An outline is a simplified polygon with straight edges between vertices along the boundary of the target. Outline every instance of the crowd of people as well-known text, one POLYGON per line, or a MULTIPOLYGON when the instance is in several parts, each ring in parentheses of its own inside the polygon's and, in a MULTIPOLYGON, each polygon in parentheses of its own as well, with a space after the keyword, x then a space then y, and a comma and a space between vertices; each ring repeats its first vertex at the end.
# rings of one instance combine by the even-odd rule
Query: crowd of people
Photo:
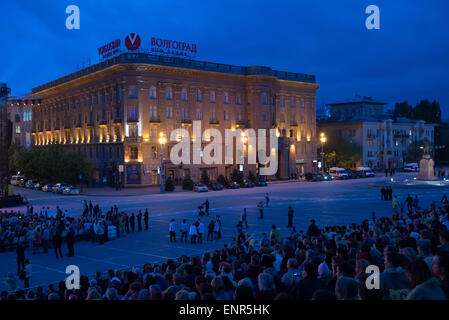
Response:
POLYGON ((273 225, 270 234, 263 233, 259 239, 246 233, 221 249, 205 253, 201 256, 181 256, 176 260, 168 259, 165 263, 147 264, 126 271, 109 270, 104 274, 99 272, 92 278, 81 276, 79 289, 66 289, 64 281, 57 286, 50 285, 46 288, 40 287, 34 290, 19 290, 12 293, 4 292, 0 294, 0 299, 53 300, 351 300, 445 300, 449 298, 449 204, 445 195, 438 206, 433 203, 428 209, 416 205, 402 213, 393 213, 391 217, 376 218, 375 214, 359 224, 354 223, 343 226, 327 226, 320 229, 313 219, 306 231, 297 231, 292 225, 288 236, 281 238, 280 229, 273 225), (379 287, 368 286, 373 265, 379 270, 379 287))

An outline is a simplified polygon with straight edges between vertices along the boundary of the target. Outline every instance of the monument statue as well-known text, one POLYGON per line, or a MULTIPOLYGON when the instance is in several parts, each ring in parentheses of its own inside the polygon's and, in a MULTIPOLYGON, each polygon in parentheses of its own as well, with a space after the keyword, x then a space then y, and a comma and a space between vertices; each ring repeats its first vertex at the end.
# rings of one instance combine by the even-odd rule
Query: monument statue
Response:
POLYGON ((434 173, 434 162, 430 155, 426 154, 425 154, 420 161, 420 170, 419 175, 417 179, 420 180, 437 180, 434 173))

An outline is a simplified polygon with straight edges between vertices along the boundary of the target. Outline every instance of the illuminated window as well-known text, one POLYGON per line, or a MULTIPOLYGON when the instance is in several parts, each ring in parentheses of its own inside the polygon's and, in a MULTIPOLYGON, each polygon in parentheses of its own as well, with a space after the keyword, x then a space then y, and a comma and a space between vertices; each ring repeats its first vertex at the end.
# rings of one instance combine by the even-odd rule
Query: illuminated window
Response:
POLYGON ((135 85, 131 85, 130 87, 129 85, 129 98, 136 98, 138 97, 138 93, 137 88, 135 85))
POLYGON ((134 159, 132 160, 138 159, 138 148, 136 147, 130 147, 130 159, 134 159))
POLYGON ((211 103, 215 103, 216 100, 215 95, 215 91, 211 91, 210 94, 210 101, 211 103))
POLYGON ((150 99, 156 99, 157 97, 156 89, 155 86, 151 86, 150 89, 150 99))
POLYGON ((224 104, 228 104, 229 102, 229 96, 227 92, 224 92, 223 95, 223 102, 224 104))
POLYGON ((202 115, 203 117, 202 111, 201 109, 197 109, 196 112, 196 120, 202 120, 202 115))
POLYGON ((155 106, 150 106, 150 120, 156 120, 157 118, 157 107, 155 106))
POLYGON ((166 100, 172 100, 173 98, 172 88, 171 87, 167 87, 169 88, 166 88, 166 100))
POLYGON ((21 132, 21 127, 20 126, 16 126, 16 134, 20 134, 21 132))
POLYGON ((188 101, 187 89, 186 91, 185 87, 183 90, 182 88, 181 95, 181 100, 184 101, 188 101))
POLYGON ((173 118, 173 108, 171 107, 167 107, 166 110, 166 118, 169 119, 173 118))
POLYGON ((196 92, 196 101, 198 102, 202 102, 202 94, 201 90, 197 89, 196 92))

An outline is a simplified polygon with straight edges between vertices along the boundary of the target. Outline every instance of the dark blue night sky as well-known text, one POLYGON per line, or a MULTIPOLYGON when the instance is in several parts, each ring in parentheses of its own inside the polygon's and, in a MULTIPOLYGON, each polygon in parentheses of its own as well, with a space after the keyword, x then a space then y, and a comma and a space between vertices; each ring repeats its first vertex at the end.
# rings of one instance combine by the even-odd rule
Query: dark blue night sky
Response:
POLYGON ((30 1, 0 1, 2 40, 0 55, 0 82, 7 82, 15 95, 29 93, 32 88, 75 71, 78 65, 90 60, 92 64, 98 62, 97 48, 117 38, 123 39, 129 32, 137 32, 147 43, 152 36, 175 40, 194 41, 199 45, 197 59, 237 65, 266 65, 278 70, 315 74, 321 86, 318 92, 317 106, 352 96, 356 93, 392 103, 407 100, 413 105, 421 99, 438 100, 442 106, 444 119, 449 117, 449 1, 388 0, 294 1, 197 1, 79 0, 30 1), (65 7, 71 4, 79 6, 81 13, 81 30, 67 30, 65 7), (365 8, 372 3, 380 8, 380 30, 366 30, 365 25, 365 8))

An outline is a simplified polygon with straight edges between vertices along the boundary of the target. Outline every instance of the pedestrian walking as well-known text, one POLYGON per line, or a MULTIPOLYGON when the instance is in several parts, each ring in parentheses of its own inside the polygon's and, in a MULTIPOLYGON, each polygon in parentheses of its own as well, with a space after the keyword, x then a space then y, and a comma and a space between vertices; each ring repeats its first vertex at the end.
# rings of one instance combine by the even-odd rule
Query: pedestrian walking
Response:
POLYGON ((183 219, 180 230, 181 232, 181 243, 184 240, 185 243, 187 243, 188 224, 187 225, 186 219, 183 219))
POLYGON ((219 218, 221 217, 217 216, 215 222, 214 227, 215 237, 217 240, 221 239, 221 222, 219 218))
POLYGON ((175 230, 176 232, 175 223, 175 219, 171 219, 169 226, 170 240, 170 242, 176 242, 176 234, 175 230))
POLYGON ((205 207, 205 212, 208 217, 209 215, 209 208, 210 204, 207 198, 206 200, 202 205, 206 206, 205 207))
POLYGON ((239 243, 245 240, 245 237, 243 231, 243 223, 240 219, 240 221, 238 221, 237 226, 237 242, 239 243))
POLYGON ((199 219, 198 220, 198 227, 197 225, 198 233, 198 243, 202 244, 203 242, 203 236, 205 229, 204 223, 199 219))
POLYGON ((289 206, 288 209, 288 223, 287 228, 293 227, 293 218, 294 212, 291 206, 289 206))
POLYGON ((148 231, 149 225, 149 215, 148 208, 146 208, 144 214, 145 230, 148 231))
POLYGON ((380 191, 381 193, 381 200, 384 200, 386 191, 385 188, 386 187, 382 187, 380 191))
POLYGON ((269 205, 270 200, 269 195, 267 192, 265 195, 265 199, 266 207, 270 206, 269 205))
POLYGON ((407 207, 408 211, 411 211, 412 210, 413 200, 413 199, 409 193, 406 199, 407 207))
POLYGON ((259 219, 263 219, 263 201, 261 201, 258 203, 259 213, 259 219))
POLYGON ((25 268, 25 248, 23 243, 21 242, 19 242, 16 249, 17 261, 17 274, 20 275, 22 270, 25 268))

